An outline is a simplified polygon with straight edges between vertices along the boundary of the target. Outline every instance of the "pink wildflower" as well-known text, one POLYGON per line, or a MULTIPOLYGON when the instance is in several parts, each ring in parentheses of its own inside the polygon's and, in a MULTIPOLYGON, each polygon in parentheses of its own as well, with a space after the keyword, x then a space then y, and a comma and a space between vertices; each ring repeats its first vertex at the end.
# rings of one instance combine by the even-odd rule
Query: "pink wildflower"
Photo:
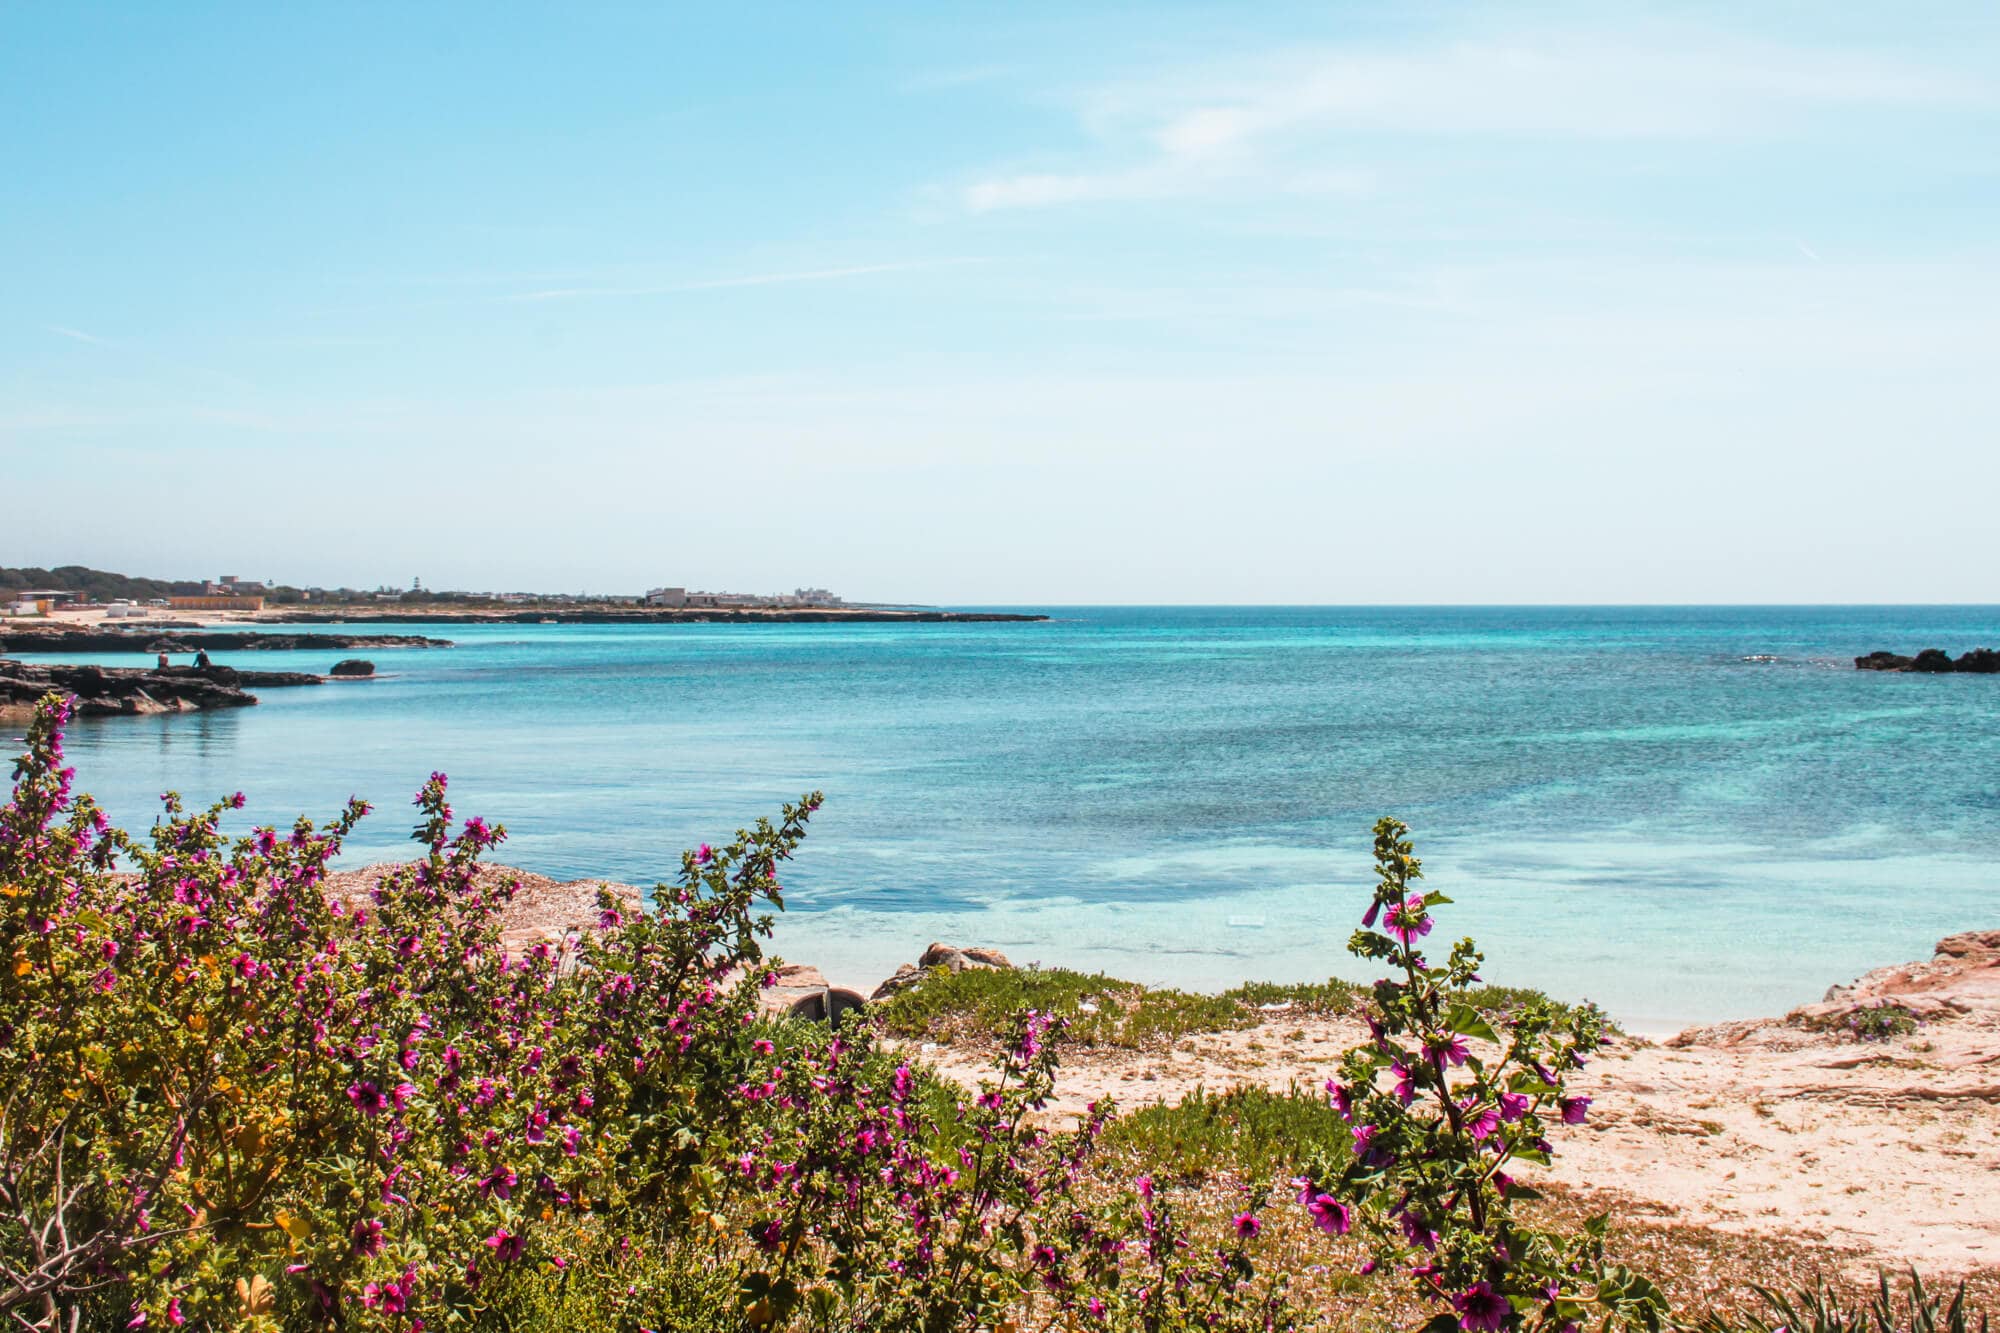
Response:
POLYGON ((1453 1305, 1460 1312, 1459 1327, 1471 1333, 1493 1333, 1505 1327, 1513 1313, 1511 1305, 1504 1296, 1493 1290, 1489 1282, 1481 1281, 1452 1298, 1453 1305))

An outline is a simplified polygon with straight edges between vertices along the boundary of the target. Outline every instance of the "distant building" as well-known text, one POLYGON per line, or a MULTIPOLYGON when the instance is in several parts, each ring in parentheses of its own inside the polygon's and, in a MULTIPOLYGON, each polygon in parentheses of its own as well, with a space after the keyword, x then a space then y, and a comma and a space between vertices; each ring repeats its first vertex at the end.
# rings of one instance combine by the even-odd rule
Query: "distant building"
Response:
POLYGON ((645 603, 650 606, 673 607, 686 607, 689 603, 689 596, 685 587, 662 587, 649 590, 645 596, 645 603))

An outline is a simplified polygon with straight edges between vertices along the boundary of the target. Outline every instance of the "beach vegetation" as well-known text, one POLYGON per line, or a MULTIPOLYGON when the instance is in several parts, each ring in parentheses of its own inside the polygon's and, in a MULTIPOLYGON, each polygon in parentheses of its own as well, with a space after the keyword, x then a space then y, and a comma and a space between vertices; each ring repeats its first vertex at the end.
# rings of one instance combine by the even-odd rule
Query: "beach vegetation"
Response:
POLYGON ((1962 1280, 1948 1296, 1929 1288, 1913 1269, 1901 1283, 1894 1283, 1887 1272, 1879 1273, 1876 1287, 1868 1297, 1856 1300, 1823 1283, 1786 1292, 1759 1285, 1752 1288, 1762 1309, 1740 1314, 1708 1314, 1686 1324, 1689 1333, 1990 1333, 1990 1316, 1974 1308, 1968 1298, 1968 1284, 1962 1280))
POLYGON ((777 978, 764 944, 819 795, 811 793, 720 845, 690 850, 643 911, 605 891, 582 938, 507 948, 500 930, 513 887, 479 868, 505 830, 454 812, 442 773, 416 793, 415 859, 388 869, 358 902, 323 892, 331 861, 368 808, 354 801, 328 821, 223 834, 240 794, 194 809, 169 792, 144 836, 119 831, 74 784, 61 744, 70 701, 50 697, 37 713, 0 826, 0 1323, 45 1333, 178 1328, 416 1333, 423 1329, 786 1330, 1271 1330, 1320 1322, 1297 1296, 1303 1272, 1348 1264, 1332 1288, 1390 1290, 1430 1311, 1430 1331, 1663 1328, 1658 1289, 1606 1258, 1604 1218, 1563 1233, 1531 1227, 1514 1208, 1535 1197, 1506 1168, 1550 1159, 1551 1137, 1589 1112, 1566 1083, 1602 1038, 1594 1013, 1521 997, 1496 1018, 1474 1004, 1479 956, 1468 939, 1433 963, 1421 946, 1445 897, 1416 890, 1420 871, 1400 824, 1377 826, 1378 890, 1349 948, 1389 972, 1358 1010, 1370 1033, 1325 1089, 1207 1093, 1123 1118, 1105 1101, 1064 1120, 1051 1110, 1062 1053, 1077 1041, 1150 1042, 1254 1013, 1277 1000, 1148 991, 1080 973, 977 971, 933 978, 875 1021, 824 1026, 760 1017, 759 994, 777 978), (956 1012, 998 1024, 988 1075, 971 1088, 926 1070, 907 1040, 956 1012))
POLYGON ((1198 1088, 1177 1102, 1150 1105, 1119 1116, 1108 1127, 1103 1144, 1106 1155, 1129 1161, 1134 1173, 1193 1184, 1226 1174, 1250 1181, 1291 1177, 1310 1159, 1336 1157, 1347 1150, 1348 1128, 1320 1089, 1293 1086, 1282 1093, 1254 1085, 1213 1092, 1198 1088))
POLYGON ((1863 1042, 1883 1042, 1910 1035, 1919 1029, 1920 1021, 1910 1009, 1891 1000, 1857 1007, 1828 1026, 1839 1031, 1852 1040, 1863 1042))

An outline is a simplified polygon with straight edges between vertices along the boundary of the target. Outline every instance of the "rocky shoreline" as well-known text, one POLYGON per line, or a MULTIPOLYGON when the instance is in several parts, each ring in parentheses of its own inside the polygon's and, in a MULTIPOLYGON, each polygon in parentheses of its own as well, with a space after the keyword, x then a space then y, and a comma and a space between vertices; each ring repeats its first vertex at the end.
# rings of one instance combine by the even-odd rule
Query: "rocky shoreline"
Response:
POLYGON ((381 634, 274 634, 252 631, 185 630, 135 625, 132 629, 100 630, 62 627, 0 630, 0 654, 72 652, 77 653, 190 653, 200 650, 281 651, 452 647, 452 640, 415 635, 381 634))
POLYGON ((30 664, 0 657, 0 715, 27 714, 42 697, 53 692, 75 696, 78 716, 139 716, 252 706, 259 702, 248 688, 286 687, 323 684, 323 676, 296 672, 242 671, 227 667, 114 668, 83 665, 30 664))

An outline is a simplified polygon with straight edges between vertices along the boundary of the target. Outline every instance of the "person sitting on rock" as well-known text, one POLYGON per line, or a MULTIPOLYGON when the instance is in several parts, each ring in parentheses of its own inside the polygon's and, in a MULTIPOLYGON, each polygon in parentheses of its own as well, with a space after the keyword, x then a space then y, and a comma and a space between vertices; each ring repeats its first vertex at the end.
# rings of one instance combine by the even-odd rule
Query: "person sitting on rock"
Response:
POLYGON ((209 657, 205 650, 198 650, 194 659, 194 665, 195 669, 204 671, 210 668, 211 664, 209 657))

